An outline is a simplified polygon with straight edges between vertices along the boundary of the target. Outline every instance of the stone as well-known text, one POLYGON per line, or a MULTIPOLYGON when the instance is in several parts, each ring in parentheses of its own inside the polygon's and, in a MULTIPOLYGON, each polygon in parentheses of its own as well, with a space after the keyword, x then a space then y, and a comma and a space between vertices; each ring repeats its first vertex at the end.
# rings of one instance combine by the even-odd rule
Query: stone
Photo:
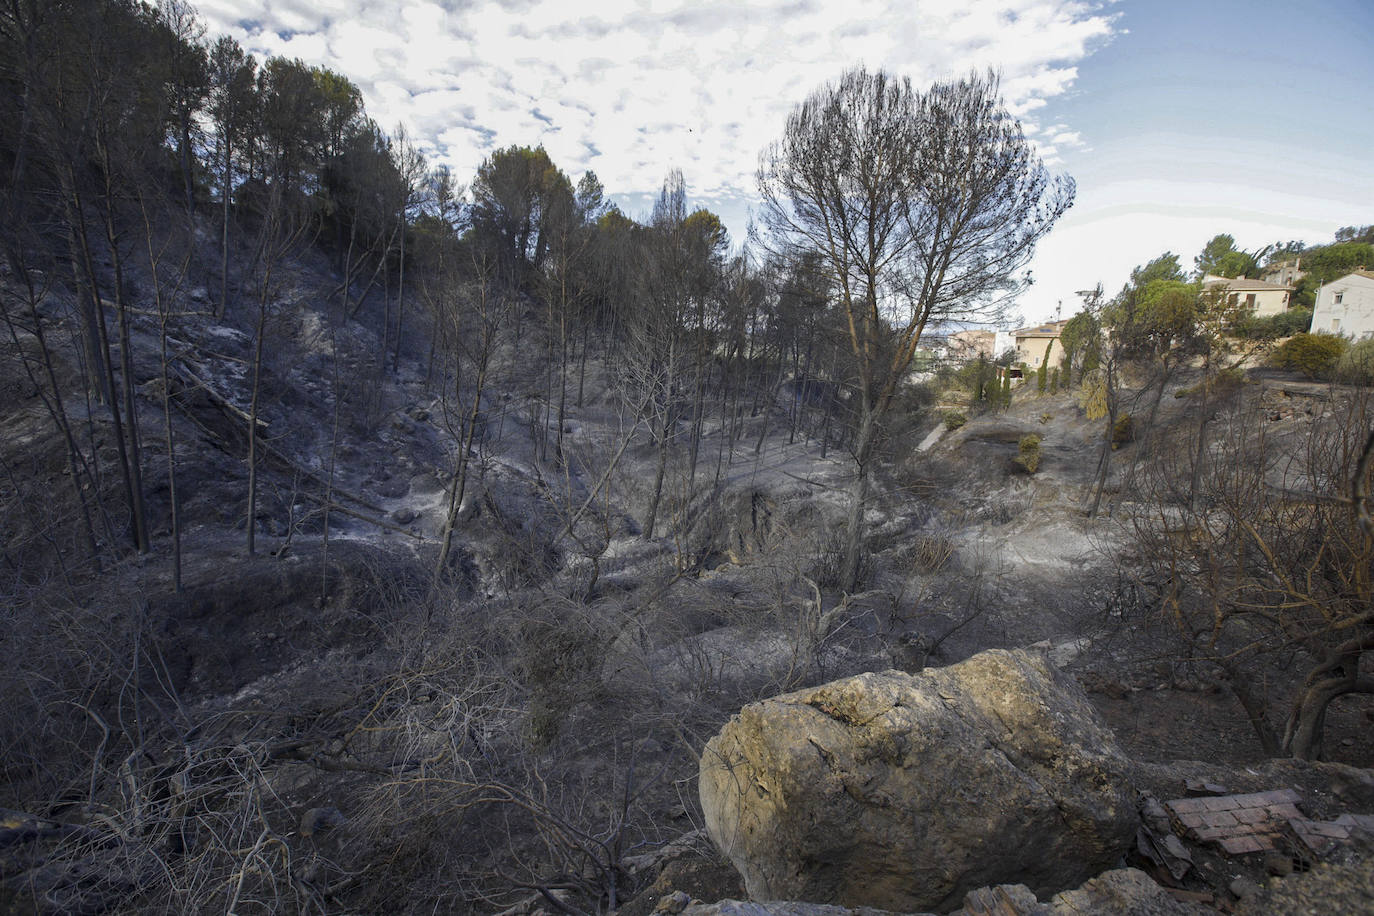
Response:
POLYGON ((1050 913, 1054 916, 1103 916, 1108 913, 1117 916, 1198 916, 1216 911, 1191 902, 1180 900, 1141 871, 1132 867, 1108 871, 1090 880, 1079 888, 1057 894, 1050 900, 1050 913))
POLYGON ((393 520, 400 525, 408 525, 418 517, 418 513, 412 508, 407 506, 403 506, 392 513, 393 520))
POLYGON ((1035 894, 1023 884, 978 888, 965 896, 962 908, 956 912, 957 916, 1052 916, 1050 907, 1039 902, 1035 894))
POLYGON ((1233 896, 1241 900, 1256 896, 1262 892, 1262 888, 1254 881, 1244 876, 1238 876, 1230 882, 1228 888, 1233 896))
POLYGON ((682 911, 682 916, 931 916, 926 914, 896 913, 864 907, 855 908, 793 901, 779 901, 759 902, 731 900, 727 899, 711 904, 694 904, 682 911))
POLYGON ((1264 856, 1263 863, 1264 867, 1268 874, 1278 877, 1285 877, 1292 873, 1294 869, 1292 856, 1275 851, 1271 851, 1264 856))
POLYGON ((1370 901, 1374 899, 1374 868, 1369 868, 1368 860, 1348 865, 1319 864, 1306 873, 1296 874, 1282 881, 1271 881, 1261 894, 1238 901, 1235 912, 1243 916, 1312 916, 1316 914, 1368 914, 1371 910, 1370 901))
POLYGON ((676 890, 667 895, 660 900, 653 910, 653 914, 666 914, 666 916, 676 916, 684 911, 692 903, 690 895, 680 890, 676 890))
POLYGON ((800 900, 910 912, 953 909, 977 887, 1022 883, 1040 897, 1073 887, 1111 866, 1131 847, 1138 825, 1130 765, 1078 686, 1035 652, 990 650, 956 665, 910 675, 897 671, 868 673, 746 706, 707 744, 701 759, 699 787, 708 833, 744 877, 747 892, 754 900, 800 900))
POLYGON ((307 810, 301 817, 298 830, 299 835, 303 837, 312 837, 347 823, 347 819, 337 807, 315 807, 307 810))
MULTIPOLYGON (((1123 868, 1105 872, 1075 889, 1057 894, 1048 902, 1041 902, 1026 885, 1006 884, 975 889, 966 895, 962 907, 951 912, 948 916, 1208 916, 1217 910, 1194 902, 1177 899, 1172 892, 1163 888, 1138 869, 1123 868)), ((682 916, 929 916, 863 907, 854 908, 824 904, 784 901, 754 902, 724 900, 713 904, 695 902, 681 911, 682 916)), ((1210 895, 1194 895, 1209 900, 1210 895)))

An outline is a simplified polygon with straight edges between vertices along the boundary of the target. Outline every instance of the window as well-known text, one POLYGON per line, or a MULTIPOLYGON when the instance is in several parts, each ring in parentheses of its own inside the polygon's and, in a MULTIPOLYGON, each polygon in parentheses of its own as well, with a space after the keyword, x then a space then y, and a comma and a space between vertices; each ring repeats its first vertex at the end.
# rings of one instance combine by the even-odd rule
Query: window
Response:
POLYGON ((1252 293, 1246 295, 1245 304, 1246 308, 1254 310, 1256 303, 1256 294, 1252 293))
POLYGON ((1339 318, 1333 318, 1331 324, 1331 331, 1334 333, 1339 333, 1340 329, 1341 321, 1339 318))
POLYGON ((1343 297, 1343 292, 1337 292, 1334 296, 1334 304, 1339 305, 1342 303, 1343 297))

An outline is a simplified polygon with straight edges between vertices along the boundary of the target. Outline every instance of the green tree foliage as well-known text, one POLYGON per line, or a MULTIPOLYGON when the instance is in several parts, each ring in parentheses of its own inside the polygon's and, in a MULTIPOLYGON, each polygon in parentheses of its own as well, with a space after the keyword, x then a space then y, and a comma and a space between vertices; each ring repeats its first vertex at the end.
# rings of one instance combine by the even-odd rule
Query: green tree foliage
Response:
POLYGON ((1304 256, 1303 267, 1317 283, 1322 284, 1333 281, 1356 269, 1374 267, 1374 244, 1362 241, 1347 241, 1334 244, 1311 250, 1304 256))
POLYGON ((261 101, 261 114, 259 139, 264 177, 280 186, 289 196, 298 197, 313 189, 307 182, 318 177, 326 136, 324 119, 325 101, 319 92, 314 73, 302 61, 275 57, 268 60, 259 73, 258 90, 261 101))
POLYGON ((494 152, 480 166, 472 185, 472 229, 475 241, 493 255, 507 277, 517 285, 525 285, 542 265, 548 250, 551 230, 560 213, 572 212, 574 191, 570 181, 552 162, 543 147, 512 146, 494 152))
POLYGON ((1374 268, 1374 243, 1351 240, 1308 249, 1302 254, 1302 267, 1307 273, 1299 282, 1293 297, 1294 304, 1310 308, 1315 304, 1316 293, 1320 286, 1333 281, 1359 268, 1374 268))
POLYGON ((1072 316, 1060 332, 1060 343, 1064 352, 1062 381, 1065 388, 1072 387, 1075 366, 1080 378, 1084 372, 1096 367, 1098 361, 1101 342, 1101 329, 1097 316, 1090 311, 1085 310, 1072 316))
POLYGON ((1374 225, 1367 225, 1363 226, 1348 226, 1339 228, 1335 234, 1335 241, 1340 242, 1360 242, 1368 244, 1374 244, 1374 225))
POLYGON ((1275 366, 1299 371, 1311 378, 1328 378, 1349 346, 1347 339, 1335 335, 1300 333, 1290 338, 1274 351, 1270 361, 1275 366))
POLYGON ((1188 278, 1179 263, 1178 256, 1170 252, 1166 252, 1143 266, 1137 266, 1130 275, 1130 285, 1134 287, 1143 287, 1155 280, 1176 281, 1184 281, 1188 278))
POLYGON ((1302 254, 1306 246, 1299 240, 1291 240, 1284 242, 1276 242, 1267 247, 1265 257, 1265 267, 1271 267, 1293 262, 1302 254))
POLYGON ((1199 285, 1178 279, 1156 278, 1129 285, 1115 299, 1105 315, 1106 323, 1112 327, 1117 347, 1122 357, 1134 359, 1161 359, 1181 348, 1187 348, 1194 343, 1198 310, 1199 285))
POLYGON ((1267 252, 1263 249, 1256 252, 1247 252, 1236 247, 1234 238, 1228 234, 1219 234, 1209 241, 1195 259, 1196 276, 1212 275, 1233 278, 1245 277, 1250 278, 1258 278, 1260 260, 1267 252))

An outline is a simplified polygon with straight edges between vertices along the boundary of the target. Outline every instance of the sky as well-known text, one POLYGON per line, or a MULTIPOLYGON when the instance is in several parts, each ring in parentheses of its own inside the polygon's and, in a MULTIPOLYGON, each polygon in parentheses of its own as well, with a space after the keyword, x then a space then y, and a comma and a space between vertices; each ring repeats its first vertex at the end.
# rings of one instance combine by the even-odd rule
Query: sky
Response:
POLYGON ((780 136, 787 114, 812 91, 858 63, 909 77, 917 88, 988 66, 1000 70, 1005 101, 1052 170, 1075 177, 1078 202, 1041 243, 1030 267, 1034 282, 1016 301, 1021 322, 1030 323, 1077 311, 1080 291, 1101 283, 1109 296, 1122 286, 1132 268, 1172 250, 1187 269, 1207 239, 1226 231, 1246 250, 1289 239, 1328 243, 1339 226, 1374 224, 1374 2, 1367 0, 931 0, 766 0, 735 3, 646 0, 195 0, 211 35, 231 34, 260 59, 277 54, 338 70, 360 86, 370 115, 386 130, 401 126, 433 163, 445 163, 464 181, 491 152, 510 145, 542 145, 573 181, 591 169, 628 216, 646 217, 669 169, 682 169, 691 207, 704 206, 721 215, 736 243, 742 242, 757 195, 754 178, 761 149, 780 136))

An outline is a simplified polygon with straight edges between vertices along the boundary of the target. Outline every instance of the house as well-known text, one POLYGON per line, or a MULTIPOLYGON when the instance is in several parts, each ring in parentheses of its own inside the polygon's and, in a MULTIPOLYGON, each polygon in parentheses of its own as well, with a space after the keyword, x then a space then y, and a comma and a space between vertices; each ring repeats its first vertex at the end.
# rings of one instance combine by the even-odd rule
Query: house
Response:
POLYGON ((1024 364, 1031 369, 1038 369, 1049 353, 1051 364, 1057 364, 1062 354, 1061 349, 1053 346, 1069 319, 1019 329, 1014 332, 1017 361, 1024 364))
POLYGON ((1211 289, 1223 287, 1237 297, 1238 304, 1242 305, 1256 317, 1265 317, 1280 314, 1288 309, 1293 287, 1287 285, 1243 278, 1226 278, 1208 274, 1203 277, 1202 283, 1204 288, 1211 289))
POLYGON ((1359 339, 1374 338, 1374 271, 1360 269, 1322 286, 1317 293, 1310 330, 1314 333, 1323 332, 1359 339))
POLYGON ((1282 262, 1272 265, 1263 272, 1261 280, 1279 285, 1294 286, 1308 273, 1301 269, 1301 256, 1294 260, 1282 262))
POLYGON ((950 357, 959 360, 972 360, 982 357, 990 360, 995 358, 996 331, 989 329, 966 329, 950 335, 948 339, 950 357))

